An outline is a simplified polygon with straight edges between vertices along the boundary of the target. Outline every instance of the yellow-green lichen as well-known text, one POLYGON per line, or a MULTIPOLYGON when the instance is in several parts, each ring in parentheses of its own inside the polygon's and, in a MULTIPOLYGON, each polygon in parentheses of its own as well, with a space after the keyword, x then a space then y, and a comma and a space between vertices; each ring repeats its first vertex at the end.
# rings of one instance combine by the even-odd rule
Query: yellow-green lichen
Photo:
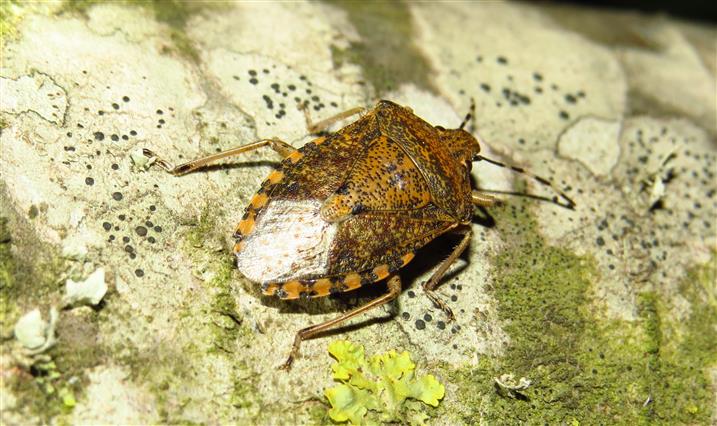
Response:
POLYGON ((674 353, 667 355, 660 294, 654 293, 642 294, 639 306, 640 321, 606 320, 591 301, 591 291, 597 272, 590 259, 577 256, 568 250, 547 245, 538 232, 536 223, 526 208, 527 202, 519 201, 495 210, 497 227, 506 242, 505 247, 491 259, 495 280, 493 296, 498 302, 499 317, 510 339, 503 357, 482 357, 477 368, 448 369, 447 373, 459 389, 460 409, 450 414, 467 423, 482 421, 493 424, 540 423, 555 424, 576 423, 590 424, 665 423, 709 424, 710 391, 704 369, 714 363, 716 335, 710 324, 715 324, 715 309, 704 303, 704 293, 692 298, 692 315, 685 325, 686 337, 674 353), (517 393, 518 399, 505 397, 495 390, 494 378, 506 373, 530 379, 533 385, 517 393))
POLYGON ((412 83, 419 87, 431 91, 435 90, 430 78, 430 66, 428 62, 413 44, 414 31, 412 19, 408 6, 402 2, 329 2, 347 12, 350 21, 358 31, 361 38, 361 42, 352 42, 348 49, 342 49, 332 46, 332 56, 335 66, 347 62, 361 65, 365 77, 375 88, 378 96, 397 89, 401 84, 412 83))
POLYGON ((352 424, 376 424, 380 422, 393 422, 400 421, 411 424, 422 424, 428 417, 415 402, 420 401, 436 408, 446 392, 444 388, 431 374, 415 378, 415 365, 407 352, 398 353, 394 350, 365 359, 363 346, 346 341, 334 341, 329 346, 328 351, 338 361, 332 365, 333 378, 342 384, 328 389, 324 392, 332 407, 328 413, 331 419, 337 422, 348 422, 352 424))

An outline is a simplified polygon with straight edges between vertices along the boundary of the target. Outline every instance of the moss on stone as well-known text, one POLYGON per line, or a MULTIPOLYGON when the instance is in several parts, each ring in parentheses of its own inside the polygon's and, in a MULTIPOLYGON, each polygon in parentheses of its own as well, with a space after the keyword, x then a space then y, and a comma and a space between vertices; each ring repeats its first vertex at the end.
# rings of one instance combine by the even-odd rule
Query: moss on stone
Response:
MULTIPOLYGON (((704 368, 714 364, 717 338, 711 324, 716 322, 714 306, 705 305, 701 286, 690 286, 694 291, 692 314, 685 324, 685 339, 671 355, 665 354, 661 300, 656 293, 646 293, 640 296, 639 313, 642 321, 631 322, 606 319, 591 302, 591 287, 597 273, 591 260, 546 244, 524 202, 497 209, 497 229, 507 243, 493 258, 494 298, 499 302, 498 315, 510 339, 503 358, 482 357, 477 368, 447 368, 450 381, 458 386, 459 409, 456 414, 463 422, 474 423, 480 420, 493 424, 537 423, 560 424, 579 422, 593 424, 672 422, 694 424, 709 423, 711 395, 704 368), (515 400, 496 391, 493 379, 507 373, 530 379, 533 385, 521 392, 515 400)), ((714 275, 700 270, 704 280, 714 279, 714 275)), ((686 281, 701 282, 696 271, 686 281)))
MULTIPOLYGON (((74 13, 84 15, 82 16, 87 16, 87 11, 92 7, 98 4, 104 3, 100 0, 65 0, 60 6, 57 10, 56 14, 70 14, 74 13)), ((126 5, 129 1, 119 2, 126 5)))
MULTIPOLYGON (((186 25, 191 16, 208 7, 216 7, 206 2, 191 2, 176 0, 124 0, 116 3, 126 6, 145 8, 152 13, 157 21, 169 25, 169 37, 172 42, 172 48, 165 49, 165 53, 175 52, 193 62, 199 62, 199 52, 192 41, 185 32, 186 25)), ((89 9, 94 6, 106 2, 98 0, 66 0, 58 10, 58 13, 76 13, 86 16, 89 9)))
POLYGON ((191 246, 186 248, 186 250, 190 255, 194 254, 191 248, 202 248, 208 238, 215 233, 217 219, 216 215, 212 213, 214 209, 212 206, 206 206, 200 214, 199 220, 195 223, 186 235, 184 240, 191 246))
MULTIPOLYGON (((61 276, 66 267, 56 248, 43 246, 33 233, 28 223, 8 210, 2 209, 0 213, 0 336, 11 336, 13 326, 21 314, 36 307, 49 308, 52 301, 59 299, 61 288, 61 276)), ((4 204, 3 188, 0 184, 0 205, 4 204)))
MULTIPOLYGON (((85 370, 98 364, 104 355, 104 349, 97 345, 95 321, 86 322, 87 318, 80 318, 64 312, 59 319, 57 333, 61 341, 47 353, 49 361, 34 362, 25 373, 10 376, 7 384, 17 399, 17 406, 46 422, 73 409, 75 401, 83 394, 86 383, 85 370)), ((40 307, 44 316, 50 304, 59 300, 62 289, 60 278, 66 266, 55 249, 37 241, 30 230, 17 218, 0 217, 0 318, 2 336, 10 337, 13 333, 13 327, 20 315, 33 308, 40 307)), ((88 316, 96 318, 97 312, 88 309, 88 316)), ((9 341, 4 343, 2 350, 9 350, 9 341)))
POLYGON ((249 338, 252 334, 251 330, 247 327, 238 311, 235 298, 232 292, 231 283, 233 264, 230 258, 222 258, 214 268, 215 274, 214 278, 208 283, 208 287, 214 292, 210 314, 213 318, 212 327, 213 336, 212 343, 215 349, 221 351, 228 353, 233 353, 237 345, 237 340, 244 336, 249 338))
POLYGON ((4 44, 4 41, 9 37, 14 36, 17 19, 17 14, 15 10, 18 6, 18 1, 9 0, 7 1, 0 2, 0 44, 4 44))
POLYGON ((16 403, 22 410, 26 410, 38 419, 42 419, 43 423, 50 423, 61 415, 70 413, 74 407, 78 396, 83 393, 84 383, 78 380, 69 380, 75 376, 62 370, 54 361, 35 363, 30 371, 32 378, 24 379, 20 377, 14 377, 9 385, 17 399, 16 403))
POLYGON ((717 257, 713 251, 712 257, 708 263, 691 269, 679 287, 679 292, 690 304, 690 315, 683 321, 673 320, 665 321, 671 301, 666 298, 659 298, 653 293, 643 294, 641 298, 641 313, 649 337, 646 351, 648 358, 647 368, 651 403, 647 406, 645 417, 650 421, 678 424, 707 424, 711 422, 713 390, 706 369, 717 367, 717 331, 714 326, 717 322, 717 307, 715 303, 715 282, 717 282, 717 257))
POLYGON ((348 49, 342 49, 332 46, 332 56, 335 66, 347 62, 361 65, 365 77, 373 86, 379 96, 396 89, 403 83, 410 83, 429 91, 436 91, 430 80, 431 67, 413 43, 414 33, 412 18, 407 5, 402 2, 329 2, 334 6, 339 7, 346 11, 350 21, 357 30, 361 38, 361 42, 352 42, 348 49))
POLYGON ((253 334, 251 330, 243 321, 237 307, 233 287, 233 273, 235 269, 233 257, 225 253, 214 250, 215 242, 220 239, 217 225, 218 219, 215 206, 209 205, 202 210, 199 220, 185 235, 185 251, 195 265, 204 265, 205 272, 210 277, 204 284, 205 289, 212 294, 212 299, 208 314, 213 318, 212 325, 213 344, 216 349, 229 353, 233 352, 237 339, 243 336, 248 338, 253 334))
POLYGON ((18 307, 13 295, 16 287, 15 278, 17 267, 11 251, 11 236, 8 227, 8 218, 0 217, 0 322, 3 326, 1 332, 2 335, 6 335, 11 334, 11 328, 7 327, 10 325, 8 320, 18 316, 18 307))
MULTIPOLYGON (((238 308, 236 300, 234 257, 204 248, 195 251, 191 255, 197 263, 205 262, 213 277, 203 285, 212 295, 208 314, 211 319, 208 324, 210 336, 209 341, 211 347, 209 352, 219 356, 227 357, 232 365, 231 380, 233 384, 228 403, 235 409, 242 409, 251 412, 259 406, 260 394, 257 388, 257 378, 245 361, 236 356, 237 351, 250 347, 255 334, 251 326, 246 322, 238 308)), ((197 240, 211 236, 217 237, 216 223, 218 219, 211 206, 207 206, 202 212, 199 223, 187 236, 189 242, 193 241, 192 246, 197 247, 197 240)))
POLYGON ((135 3, 149 9, 154 13, 156 21, 167 24, 170 28, 169 35, 174 49, 178 54, 196 63, 200 61, 199 52, 193 41, 186 34, 186 26, 190 18, 194 15, 209 7, 215 7, 208 3, 202 2, 191 2, 176 0, 152 0, 148 1, 139 1, 135 3))
POLYGON ((0 47, 3 47, 7 41, 15 39, 18 35, 16 28, 22 20, 28 10, 32 10, 36 7, 28 2, 24 2, 17 0, 3 0, 0 4, 0 47))

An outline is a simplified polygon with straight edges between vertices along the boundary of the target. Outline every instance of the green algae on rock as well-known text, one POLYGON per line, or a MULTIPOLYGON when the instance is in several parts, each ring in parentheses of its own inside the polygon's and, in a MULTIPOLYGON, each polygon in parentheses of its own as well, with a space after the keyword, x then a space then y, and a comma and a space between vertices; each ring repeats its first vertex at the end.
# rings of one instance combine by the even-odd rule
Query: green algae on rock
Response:
POLYGON ((494 258, 494 289, 499 315, 510 338, 504 356, 491 359, 483 356, 477 367, 447 368, 447 373, 459 389, 459 401, 465 408, 459 411, 459 418, 466 422, 478 417, 488 422, 605 423, 642 423, 654 421, 675 421, 700 424, 708 423, 711 415, 709 408, 713 395, 706 370, 717 366, 717 333, 712 326, 717 320, 715 305, 709 303, 704 284, 715 278, 715 261, 694 270, 684 282, 693 288, 693 313, 684 325, 674 324, 668 327, 684 328, 685 341, 677 345, 665 341, 663 333, 666 327, 659 315, 665 308, 655 293, 642 293, 639 308, 640 321, 607 320, 591 302, 591 288, 596 270, 589 258, 579 257, 561 248, 548 246, 540 236, 526 204, 522 203, 502 208, 496 219, 499 232, 507 232, 506 245, 494 258), (529 378, 533 386, 521 391, 524 400, 504 398, 493 389, 492 378, 505 372, 529 378))

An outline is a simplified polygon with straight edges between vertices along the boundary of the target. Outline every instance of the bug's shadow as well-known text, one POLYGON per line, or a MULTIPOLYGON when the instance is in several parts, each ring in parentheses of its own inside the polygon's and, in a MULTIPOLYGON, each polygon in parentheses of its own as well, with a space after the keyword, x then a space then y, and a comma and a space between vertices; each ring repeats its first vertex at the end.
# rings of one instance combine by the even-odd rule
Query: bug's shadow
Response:
POLYGON ((208 172, 223 171, 221 170, 227 171, 237 169, 257 167, 265 167, 278 168, 281 163, 279 161, 261 160, 256 161, 232 162, 227 163, 208 165, 188 173, 189 174, 208 172))
MULTIPOLYGON (((336 316, 363 305, 387 292, 386 283, 382 281, 355 290, 347 293, 343 293, 332 296, 309 300, 283 300, 273 297, 261 296, 261 302, 266 306, 276 308, 279 314, 301 313, 313 315, 332 314, 336 316)), ((352 322, 325 330, 314 337, 318 338, 337 335, 361 329, 376 324, 386 323, 394 319, 398 311, 395 299, 385 306, 390 306, 390 313, 378 316, 366 317, 360 316, 352 322)), ((311 320, 306 323, 296 326, 301 328, 319 324, 320 320, 311 320)), ((369 310, 370 313, 376 314, 379 310, 369 310)), ((404 280, 404 292, 406 288, 404 280)))
POLYGON ((487 209, 483 207, 477 207, 475 211, 474 210, 474 215, 472 219, 472 223, 477 224, 486 228, 492 228, 496 226, 496 222, 493 216, 489 213, 487 209))
POLYGON ((487 194, 497 194, 508 195, 518 197, 522 197, 531 199, 552 204, 571 210, 574 210, 575 208, 569 204, 560 202, 558 197, 556 196, 551 197, 538 195, 525 192, 514 191, 498 190, 481 189, 480 192, 487 194))

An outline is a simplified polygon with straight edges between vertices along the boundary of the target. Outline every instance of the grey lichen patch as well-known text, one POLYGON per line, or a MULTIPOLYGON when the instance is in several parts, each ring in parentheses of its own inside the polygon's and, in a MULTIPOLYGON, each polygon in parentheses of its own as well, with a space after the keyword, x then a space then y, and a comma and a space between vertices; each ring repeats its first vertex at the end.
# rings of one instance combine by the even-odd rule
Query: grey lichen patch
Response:
POLYGON ((628 115, 681 116, 686 115, 713 133, 717 128, 715 120, 715 66, 714 43, 715 33, 713 28, 696 24, 669 21, 660 16, 604 10, 591 10, 561 5, 542 8, 542 12, 563 27, 614 50, 624 69, 630 93, 626 98, 628 115), (679 85, 679 90, 674 90, 675 84, 679 85))
POLYGON ((131 381, 131 376, 126 368, 114 364, 92 368, 88 373, 90 383, 87 389, 86 395, 87 403, 77 407, 74 413, 77 417, 88 423, 102 423, 107 421, 108 413, 112 413, 112 418, 116 423, 127 424, 136 424, 148 422, 158 422, 156 400, 146 387, 138 385, 131 381))
POLYGON ((427 3, 413 3, 410 7, 415 22, 419 48, 429 60, 435 72, 435 85, 443 96, 451 100, 454 105, 467 109, 470 97, 476 101, 475 127, 488 145, 529 152, 544 148, 555 149, 559 135, 580 117, 590 116, 612 121, 621 118, 625 107, 626 81, 616 56, 607 49, 567 32, 561 26, 548 24, 539 12, 516 4, 504 3, 478 8, 461 2, 448 13, 444 13, 442 5, 427 3), (467 27, 480 29, 480 38, 464 37, 467 27))
POLYGON ((14 114, 26 113, 31 112, 54 124, 63 125, 65 120, 65 114, 68 106, 67 95, 64 89, 56 84, 49 75, 38 72, 13 79, 0 77, 0 88, 3 94, 0 104, 0 109, 4 112, 14 114))
POLYGON ((649 114, 654 116, 667 115, 685 116, 697 123, 714 136, 717 128, 717 85, 714 74, 703 63, 695 48, 675 26, 655 23, 642 32, 660 47, 656 52, 630 48, 621 49, 618 56, 624 69, 631 94, 628 98, 628 110, 633 115, 649 114), (674 90, 677 84, 680 90, 674 90))
MULTIPOLYGON (((219 109, 216 105, 209 104, 204 106, 203 110, 216 110, 221 112, 223 123, 233 115, 245 122, 249 116, 252 121, 238 134, 246 138, 278 137, 290 143, 299 139, 307 140, 306 119, 299 107, 305 105, 308 109, 311 119, 315 122, 336 114, 354 106, 363 104, 364 90, 326 73, 313 71, 304 71, 298 66, 290 66, 280 61, 257 54, 240 54, 222 49, 215 49, 207 55, 207 70, 217 81, 225 98, 223 102, 232 104, 236 107, 219 109), (254 132, 250 133, 246 130, 252 128, 254 132)), ((270 158, 277 156, 264 151, 246 154, 245 159, 270 158)))
MULTIPOLYGON (((208 147, 213 148, 216 152, 234 147, 246 141, 252 141, 256 136, 253 122, 236 106, 227 101, 227 99, 219 94, 215 93, 201 108, 197 108, 193 113, 202 141, 208 141, 208 147)), ((228 166, 226 172, 231 171, 228 166)), ((246 164, 245 160, 240 162, 246 164)))
POLYGON ((377 97, 397 89, 402 84, 411 83, 427 91, 436 91, 431 79, 431 66, 414 44, 415 26, 408 6, 401 2, 329 2, 334 6, 345 10, 351 23, 359 33, 360 41, 352 42, 348 48, 332 47, 332 57, 337 67, 344 63, 360 64, 366 79, 374 86, 377 97))
POLYGON ((650 290, 653 282, 659 282, 663 297, 675 298, 680 292, 678 285, 687 268, 706 261, 716 242, 714 227, 717 187, 714 169, 717 160, 710 137, 703 130, 685 120, 636 117, 622 122, 619 140, 619 159, 608 175, 596 177, 587 171, 595 167, 585 164, 578 167, 550 159, 550 154, 531 156, 533 164, 546 164, 571 178, 561 178, 560 184, 570 188, 578 203, 575 213, 554 208, 548 203, 539 205, 538 220, 544 236, 554 244, 568 244, 578 252, 593 255, 599 274, 595 290, 598 303, 606 307, 610 318, 637 319, 637 293, 650 290))
POLYGON ((596 176, 607 176, 613 167, 617 164, 620 152, 620 148, 618 143, 621 127, 620 123, 616 121, 609 121, 591 117, 587 117, 579 120, 562 134, 558 142, 558 151, 560 155, 580 161, 584 167, 588 168, 596 176))

